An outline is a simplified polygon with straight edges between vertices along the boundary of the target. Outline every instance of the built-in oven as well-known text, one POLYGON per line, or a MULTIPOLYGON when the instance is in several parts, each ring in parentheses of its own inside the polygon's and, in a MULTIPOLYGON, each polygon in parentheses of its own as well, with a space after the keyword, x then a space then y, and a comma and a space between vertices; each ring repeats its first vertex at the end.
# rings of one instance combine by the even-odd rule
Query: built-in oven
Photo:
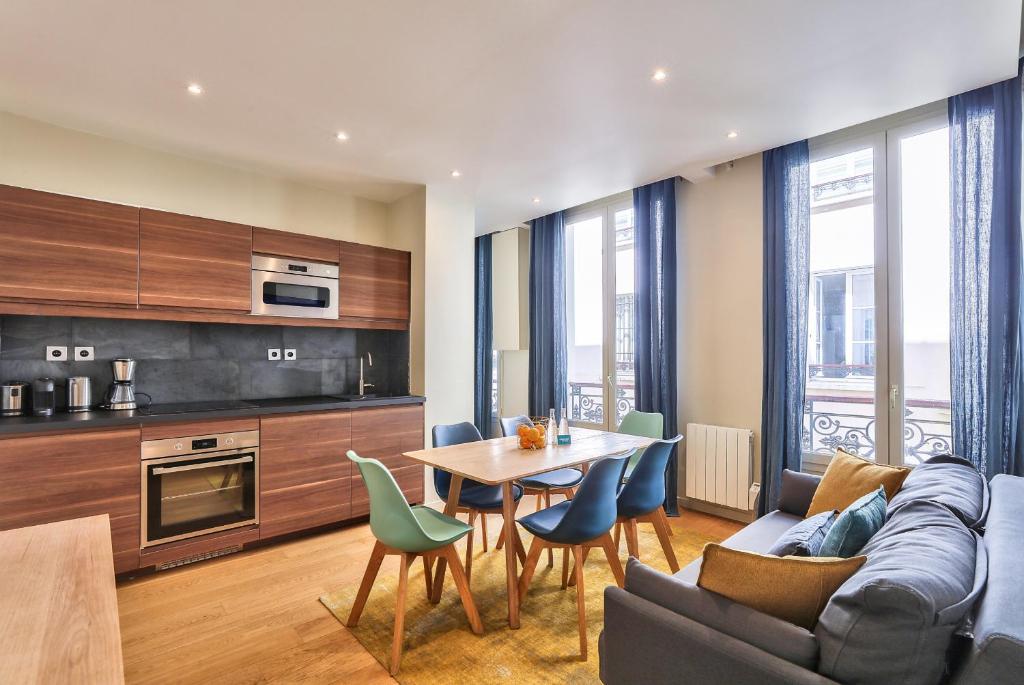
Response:
POLYGON ((258 315, 335 319, 339 317, 338 292, 339 269, 338 265, 298 261, 260 255, 252 255, 252 299, 251 314, 258 315))
POLYGON ((141 544, 143 548, 214 532, 258 523, 259 431, 239 432, 143 441, 141 455, 141 544))

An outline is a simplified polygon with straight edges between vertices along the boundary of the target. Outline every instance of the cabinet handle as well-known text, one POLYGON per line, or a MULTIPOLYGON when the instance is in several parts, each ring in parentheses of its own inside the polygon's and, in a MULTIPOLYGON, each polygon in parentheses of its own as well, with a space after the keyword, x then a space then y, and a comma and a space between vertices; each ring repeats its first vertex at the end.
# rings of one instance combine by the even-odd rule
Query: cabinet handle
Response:
POLYGON ((243 457, 227 460, 186 465, 175 467, 155 467, 152 472, 155 475, 161 475, 179 472, 208 468, 212 468, 229 465, 253 462, 253 457, 250 455, 243 457))

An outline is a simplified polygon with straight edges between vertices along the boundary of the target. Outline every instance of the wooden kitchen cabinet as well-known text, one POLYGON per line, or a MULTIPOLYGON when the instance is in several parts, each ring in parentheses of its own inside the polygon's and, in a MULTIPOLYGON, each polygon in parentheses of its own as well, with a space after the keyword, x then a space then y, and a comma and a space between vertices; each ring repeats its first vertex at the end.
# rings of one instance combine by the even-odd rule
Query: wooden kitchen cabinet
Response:
POLYGON ((252 231, 251 227, 226 222, 147 209, 140 209, 139 271, 139 305, 144 306, 174 307, 247 312, 251 311, 251 275, 252 231))
POLYGON ((139 565, 140 529, 140 433, 138 428, 103 431, 62 433, 0 439, 0 530, 4 530, 102 514, 109 514, 115 571, 119 573, 136 569, 139 565))
POLYGON ((325 238, 277 230, 253 227, 253 253, 304 260, 337 264, 339 260, 339 252, 338 241, 325 238))
MULTIPOLYGON (((424 445, 423 405, 400 405, 364 409, 352 412, 352 449, 362 457, 379 459, 389 469, 410 503, 420 503, 424 501, 424 468, 422 464, 402 456, 404 452, 422 449, 424 445)), ((352 469, 352 517, 363 516, 369 513, 369 495, 357 468, 352 469)))
POLYGON ((351 445, 351 411, 330 411, 311 413, 263 417, 261 421, 260 448, 260 538, 264 539, 344 520, 350 517, 351 485, 351 463, 345 455, 351 445))
POLYGON ((139 208, 9 186, 0 185, 0 297, 55 303, 78 303, 94 305, 136 306, 137 302, 138 268, 139 208))
POLYGON ((341 241, 339 262, 340 270, 339 293, 340 319, 366 319, 389 320, 407 325, 410 313, 410 272, 411 256, 408 252, 341 241))

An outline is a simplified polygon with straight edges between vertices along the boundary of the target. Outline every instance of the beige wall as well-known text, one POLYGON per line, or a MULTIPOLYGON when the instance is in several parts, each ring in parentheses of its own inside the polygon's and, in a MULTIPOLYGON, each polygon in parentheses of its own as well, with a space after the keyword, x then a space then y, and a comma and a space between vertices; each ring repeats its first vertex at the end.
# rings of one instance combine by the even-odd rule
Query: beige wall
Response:
POLYGON ((0 183, 247 224, 378 245, 387 245, 388 208, 385 204, 268 175, 189 158, 60 127, 0 111, 0 183))
POLYGON ((391 247, 411 252, 410 355, 410 393, 425 394, 425 357, 424 340, 425 288, 424 278, 425 268, 425 233, 426 189, 420 189, 390 204, 387 211, 387 245, 391 247))
MULTIPOLYGON (((678 348, 679 427, 683 433, 688 422, 745 428, 755 431, 755 474, 759 474, 762 377, 762 177, 760 154, 736 161, 733 168, 720 167, 711 179, 697 184, 682 182, 678 192, 678 303, 679 315, 678 348)), ((680 468, 680 495, 684 492, 685 481, 680 468)))

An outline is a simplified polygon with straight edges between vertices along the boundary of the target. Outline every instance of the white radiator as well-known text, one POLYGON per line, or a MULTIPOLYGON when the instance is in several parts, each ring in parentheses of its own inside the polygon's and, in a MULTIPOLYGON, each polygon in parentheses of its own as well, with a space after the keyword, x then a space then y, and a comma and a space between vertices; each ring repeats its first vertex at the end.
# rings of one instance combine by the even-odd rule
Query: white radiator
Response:
POLYGON ((750 491, 753 480, 753 434, 751 430, 690 423, 687 427, 685 474, 686 483, 685 494, 689 498, 746 511, 752 510, 752 499, 750 491))

